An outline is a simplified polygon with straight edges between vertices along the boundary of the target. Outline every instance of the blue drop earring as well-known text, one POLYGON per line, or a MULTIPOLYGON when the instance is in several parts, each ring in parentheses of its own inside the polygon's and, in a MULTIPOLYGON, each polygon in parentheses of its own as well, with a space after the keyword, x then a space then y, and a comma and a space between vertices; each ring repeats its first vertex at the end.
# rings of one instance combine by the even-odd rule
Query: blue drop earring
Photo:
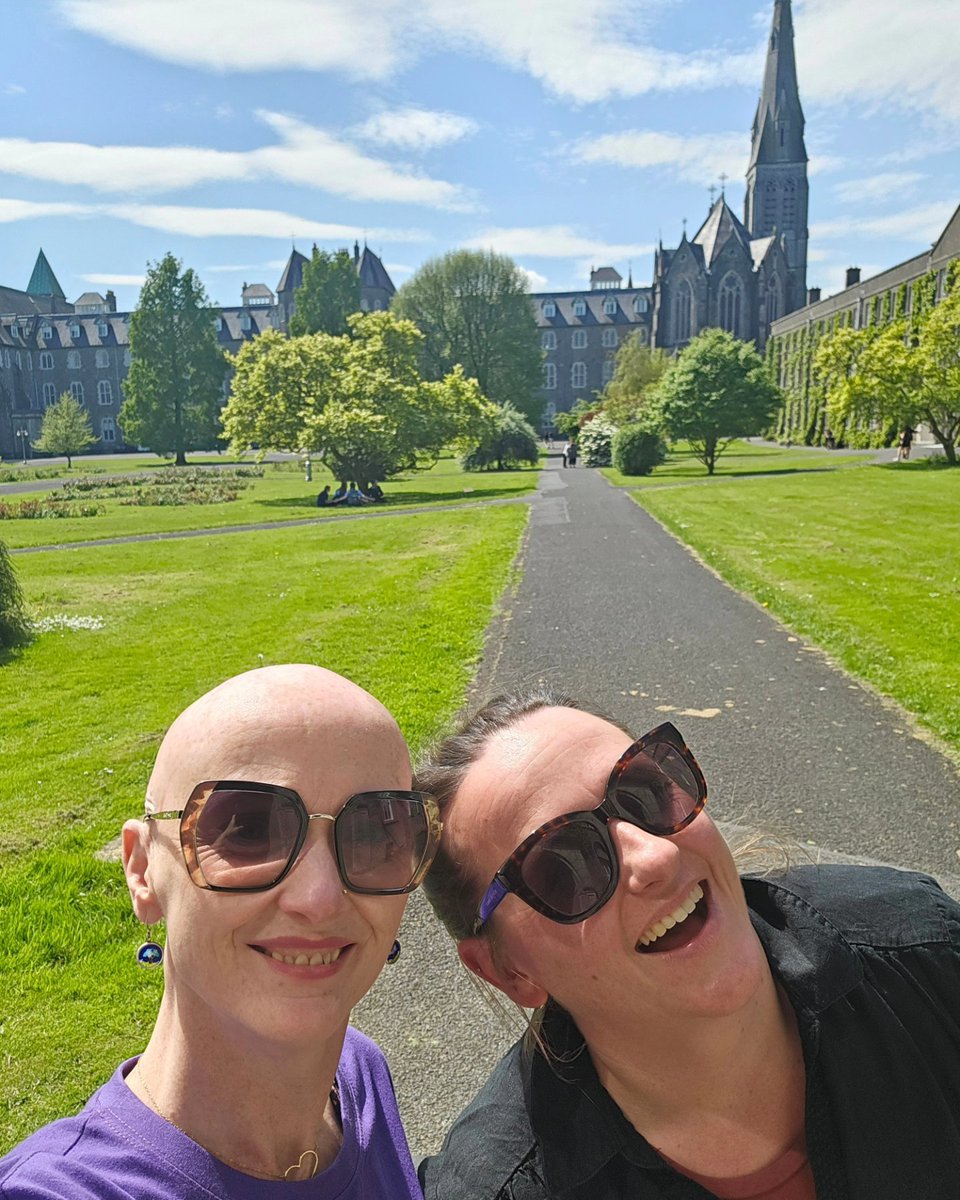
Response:
POLYGON ((389 965, 395 963, 399 957, 401 952, 401 944, 398 938, 393 943, 392 947, 387 957, 386 961, 389 965))
POLYGON ((163 946, 152 938, 152 927, 148 930, 147 939, 138 948, 136 954, 136 960, 139 966, 149 968, 160 966, 163 962, 164 952, 163 946))

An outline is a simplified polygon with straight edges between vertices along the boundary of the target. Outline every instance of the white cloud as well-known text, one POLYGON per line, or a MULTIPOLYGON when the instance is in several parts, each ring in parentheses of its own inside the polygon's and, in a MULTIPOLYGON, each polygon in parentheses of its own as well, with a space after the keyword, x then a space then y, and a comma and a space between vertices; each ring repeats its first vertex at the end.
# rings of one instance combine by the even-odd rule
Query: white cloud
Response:
POLYGON ((0 198, 0 223, 9 223, 29 219, 62 216, 82 216, 91 214, 91 206, 71 203, 47 203, 8 198, 0 198))
POLYGON ((403 275, 410 275, 417 269, 411 265, 396 263, 384 263, 385 268, 392 277, 397 277, 403 275))
POLYGON ((475 133, 478 128, 477 123, 470 118, 447 112, 433 111, 409 107, 375 114, 355 130, 356 135, 364 140, 383 145, 393 145, 412 150, 421 151, 445 145, 462 139, 475 133))
POLYGON ((543 291, 548 281, 548 277, 530 268, 520 266, 519 268, 526 278, 529 292, 543 291))
POLYGON ((142 286, 146 277, 142 274, 84 274, 80 276, 84 281, 94 284, 110 286, 142 286))
POLYGON ((706 179, 719 179, 722 173, 729 178, 740 178, 744 175, 746 152, 745 139, 742 133, 687 136, 653 131, 626 131, 581 140, 572 151, 579 162, 604 163, 637 168, 672 168, 674 174, 684 181, 701 184, 706 179))
POLYGON ((940 235, 956 207, 955 199, 927 204, 885 215, 868 215, 860 213, 812 224, 810 228, 810 238, 812 242, 837 238, 872 238, 896 240, 915 244, 919 250, 928 246, 940 235))
POLYGON ((603 264, 649 254, 654 250, 653 244, 612 244, 582 236, 568 226, 491 228, 464 243, 468 248, 489 249, 515 257, 577 258, 603 264))
POLYGON ((844 203, 863 204, 873 204, 894 198, 899 195, 908 195, 916 192, 916 185, 926 177, 918 172, 885 172, 861 179, 852 179, 836 185, 833 190, 837 198, 844 203))
POLYGON ((20 95, 25 94, 26 90, 23 86, 9 81, 3 88, 4 95, 20 95))
POLYGON ((465 212, 474 208, 465 189, 365 155, 329 133, 285 114, 261 110, 256 114, 280 138, 277 144, 246 151, 229 151, 187 146, 124 146, 58 142, 34 142, 20 138, 0 138, 0 171, 25 177, 64 184, 84 185, 102 192, 168 192, 202 183, 248 181, 268 178, 313 187, 354 200, 396 201, 465 212))

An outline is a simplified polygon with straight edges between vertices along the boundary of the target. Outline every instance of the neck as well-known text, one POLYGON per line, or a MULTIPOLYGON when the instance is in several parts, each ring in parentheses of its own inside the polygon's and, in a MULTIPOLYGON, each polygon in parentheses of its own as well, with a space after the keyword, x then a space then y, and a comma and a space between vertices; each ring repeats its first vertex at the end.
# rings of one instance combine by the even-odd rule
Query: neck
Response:
POLYGON ((637 1130, 654 1146, 674 1161, 704 1175, 737 1176, 764 1168, 802 1138, 804 1127, 805 1072, 801 1044, 792 1008, 771 977, 745 1008, 729 1015, 677 1022, 677 1028, 657 1028, 655 1037, 638 1041, 635 1025, 629 1040, 585 1037, 601 1083, 637 1130))
POLYGON ((251 1037, 248 1029, 240 1032, 199 1021, 185 1022, 167 992, 150 1040, 127 1084, 143 1102, 217 1158, 249 1174, 280 1178, 293 1164, 304 1163, 290 1178, 305 1178, 326 1169, 334 1160, 340 1147, 339 1119, 331 1098, 346 1029, 345 1024, 328 1039, 284 1046, 251 1037), (316 1164, 307 1152, 316 1153, 316 1164))

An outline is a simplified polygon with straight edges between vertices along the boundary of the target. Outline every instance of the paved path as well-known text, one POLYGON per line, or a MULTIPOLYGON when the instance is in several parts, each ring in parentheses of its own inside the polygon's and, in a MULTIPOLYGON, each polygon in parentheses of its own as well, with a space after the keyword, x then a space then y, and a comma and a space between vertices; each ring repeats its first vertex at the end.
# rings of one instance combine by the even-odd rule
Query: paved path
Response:
MULTIPOLYGON (((487 652, 475 692, 480 699, 506 687, 547 681, 599 706, 641 733, 669 716, 681 728, 705 770, 713 816, 734 825, 778 831, 800 844, 795 852, 873 859, 931 871, 960 897, 960 780, 952 763, 913 735, 903 714, 851 680, 757 606, 730 590, 628 497, 591 469, 560 470, 552 459, 534 499, 520 587, 489 633, 487 652)), ((479 1000, 419 894, 414 894, 402 933, 405 954, 383 976, 357 1012, 357 1023, 384 1045, 390 1059, 414 1153, 432 1152, 450 1122, 512 1038, 479 1000)))

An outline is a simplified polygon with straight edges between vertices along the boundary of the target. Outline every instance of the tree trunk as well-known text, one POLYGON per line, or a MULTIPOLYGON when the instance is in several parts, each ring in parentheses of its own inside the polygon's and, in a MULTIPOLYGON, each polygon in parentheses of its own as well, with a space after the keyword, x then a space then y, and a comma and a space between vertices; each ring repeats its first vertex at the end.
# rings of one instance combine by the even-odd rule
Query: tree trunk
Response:
POLYGON ((72 455, 68 454, 66 455, 67 459, 67 467, 68 471, 70 470, 72 465, 71 462, 71 456, 72 455))

